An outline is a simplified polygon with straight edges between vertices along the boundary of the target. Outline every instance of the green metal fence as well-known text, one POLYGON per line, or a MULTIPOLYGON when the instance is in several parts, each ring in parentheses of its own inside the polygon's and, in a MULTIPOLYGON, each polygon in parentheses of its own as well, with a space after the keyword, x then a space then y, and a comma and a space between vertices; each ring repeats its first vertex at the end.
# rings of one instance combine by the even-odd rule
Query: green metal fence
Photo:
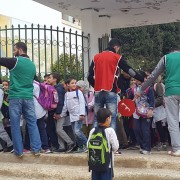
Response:
MULTIPOLYGON (((63 77, 65 80, 68 76, 72 76, 78 79, 84 79, 84 67, 85 61, 89 62, 89 52, 90 46, 89 48, 90 35, 85 36, 83 32, 78 34, 78 31, 73 32, 70 28, 68 31, 64 28, 61 31, 59 27, 54 29, 52 26, 48 28, 46 26, 34 25, 32 24, 29 28, 27 25, 15 27, 13 25, 10 27, 5 26, 4 28, 0 27, 0 57, 13 57, 13 48, 15 43, 21 41, 26 43, 28 48, 28 54, 36 66, 37 74, 42 77, 45 74, 49 73, 53 71, 58 71, 63 77)), ((0 71, 1 75, 8 75, 8 70, 1 67, 0 71)))

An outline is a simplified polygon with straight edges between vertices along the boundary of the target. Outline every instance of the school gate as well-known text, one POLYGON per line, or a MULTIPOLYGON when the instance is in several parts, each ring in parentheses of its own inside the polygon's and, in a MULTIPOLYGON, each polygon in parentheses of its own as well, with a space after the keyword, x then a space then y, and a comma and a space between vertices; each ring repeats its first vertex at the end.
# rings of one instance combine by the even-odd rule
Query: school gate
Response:
MULTIPOLYGON (((13 57, 13 50, 14 44, 20 41, 26 43, 28 48, 28 54, 30 58, 36 65, 37 74, 41 79, 47 73, 49 73, 53 71, 58 72, 63 76, 63 80, 69 77, 74 77, 78 80, 83 79, 87 76, 87 72, 90 62, 89 54, 90 46, 89 48, 90 35, 85 36, 83 32, 80 35, 77 31, 73 32, 70 28, 67 32, 64 27, 62 31, 58 26, 55 30, 52 26, 49 27, 37 25, 32 24, 29 28, 26 24, 23 28, 19 24, 18 27, 10 26, 12 27, 0 27, 0 57, 13 57)), ((9 72, 6 68, 0 67, 0 75, 5 76, 9 76, 9 72)))

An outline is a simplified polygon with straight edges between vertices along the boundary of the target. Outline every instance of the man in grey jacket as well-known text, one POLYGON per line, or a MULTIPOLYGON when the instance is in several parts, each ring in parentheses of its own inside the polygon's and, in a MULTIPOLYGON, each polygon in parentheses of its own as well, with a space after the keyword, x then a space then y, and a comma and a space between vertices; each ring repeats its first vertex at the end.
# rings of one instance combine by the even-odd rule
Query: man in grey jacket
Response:
POLYGON ((168 127, 171 139, 172 149, 173 150, 168 152, 169 155, 177 156, 180 156, 180 134, 179 121, 180 101, 180 76, 179 78, 180 72, 180 51, 174 51, 162 57, 161 59, 154 70, 151 74, 147 81, 144 83, 138 93, 137 93, 135 98, 138 98, 145 89, 153 83, 164 70, 166 70, 165 85, 165 106, 167 115, 167 119, 168 127))

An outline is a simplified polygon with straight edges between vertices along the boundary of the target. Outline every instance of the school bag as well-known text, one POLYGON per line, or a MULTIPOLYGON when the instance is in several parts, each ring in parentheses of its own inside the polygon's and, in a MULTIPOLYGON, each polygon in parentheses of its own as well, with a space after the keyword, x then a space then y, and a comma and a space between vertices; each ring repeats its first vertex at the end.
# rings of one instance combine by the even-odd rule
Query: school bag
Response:
MULTIPOLYGON (((87 116, 88 114, 88 103, 86 99, 86 98, 82 92, 85 102, 85 110, 87 116)), ((76 89, 76 95, 79 101, 79 95, 78 91, 80 90, 76 89)))
POLYGON ((89 170, 95 170, 93 171, 103 172, 108 171, 110 162, 111 162, 112 156, 112 152, 113 151, 109 152, 108 142, 105 133, 105 129, 106 128, 98 126, 100 127, 96 127, 95 130, 90 138, 89 142, 88 143, 88 162, 89 170))
POLYGON ((39 97, 34 96, 37 100, 40 105, 46 110, 50 111, 58 107, 57 106, 57 105, 59 101, 58 96, 58 94, 55 88, 52 86, 45 83, 40 83, 34 82, 39 85, 40 89, 39 97))
MULTIPOLYGON (((147 118, 147 114, 149 110, 150 105, 149 104, 147 101, 149 99, 146 100, 140 97, 139 96, 140 100, 139 100, 135 103, 136 105, 136 114, 141 117, 146 118, 147 118)), ((149 91, 149 87, 150 88, 149 86, 147 89, 146 87, 145 94, 147 95, 149 91)), ((135 88, 132 88, 131 91, 133 94, 134 96, 135 94, 135 88)))

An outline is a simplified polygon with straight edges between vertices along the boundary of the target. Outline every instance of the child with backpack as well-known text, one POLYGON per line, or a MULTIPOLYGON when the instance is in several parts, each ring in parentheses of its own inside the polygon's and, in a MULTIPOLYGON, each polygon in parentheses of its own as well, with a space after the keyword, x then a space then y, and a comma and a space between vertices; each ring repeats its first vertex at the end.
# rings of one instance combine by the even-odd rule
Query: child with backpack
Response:
POLYGON ((79 80, 76 84, 79 90, 81 90, 84 96, 86 103, 86 110, 87 116, 84 121, 83 124, 83 131, 85 134, 87 138, 88 138, 90 131, 92 128, 92 127, 94 120, 94 115, 95 117, 94 110, 94 92, 89 90, 88 86, 86 82, 82 80, 79 80))
MULTIPOLYGON (((155 105, 154 92, 152 87, 148 87, 143 93, 143 95, 137 99, 136 100, 135 102, 136 106, 136 110, 134 114, 133 113, 134 123, 134 131, 137 142, 140 146, 140 153, 146 155, 152 154, 151 153, 151 131, 150 129, 152 121, 151 121, 153 113, 154 105, 155 105)), ((129 96, 132 100, 134 97, 134 96, 138 90, 141 86, 141 82, 139 81, 137 81, 137 85, 133 88, 131 90, 129 96)), ((144 77, 144 80, 148 79, 147 78, 147 76, 145 72, 144 71, 140 71, 139 74, 144 77)))
POLYGON ((113 176, 114 156, 113 154, 117 151, 119 147, 119 143, 117 137, 117 136, 113 128, 110 127, 111 119, 112 115, 111 111, 105 108, 100 108, 97 113, 97 117, 98 127, 92 129, 90 132, 87 144, 88 150, 88 160, 89 170, 92 170, 92 180, 112 180, 113 176))
POLYGON ((53 110, 54 114, 53 117, 55 122, 57 137, 58 135, 58 142, 60 146, 58 151, 56 152, 68 152, 72 151, 75 146, 75 144, 72 140, 64 130, 63 127, 65 119, 65 117, 61 117, 60 114, 62 113, 63 105, 64 107, 64 102, 65 90, 62 84, 58 83, 60 82, 60 74, 58 73, 52 73, 49 75, 48 82, 50 85, 54 86, 58 94, 59 102, 57 105, 57 108, 53 110), (67 148, 65 148, 65 141, 67 144, 67 148))
POLYGON ((77 143, 79 148, 78 149, 76 152, 77 153, 87 152, 86 143, 87 143, 87 139, 81 129, 82 129, 83 121, 85 118, 86 114, 85 105, 86 105, 85 100, 83 94, 80 90, 78 90, 76 85, 76 81, 74 78, 70 78, 66 81, 68 88, 68 90, 65 95, 64 102, 64 106, 61 115, 61 117, 65 117, 67 115, 67 111, 69 112, 70 118, 71 123, 72 127, 75 137, 77 143))
MULTIPOLYGON (((33 95, 35 111, 37 122, 37 126, 39 131, 40 137, 42 144, 41 148, 42 146, 41 152, 45 153, 49 153, 51 152, 50 149, 48 142, 48 138, 46 130, 45 119, 47 112, 43 107, 38 101, 38 99, 40 95, 40 84, 38 79, 37 76, 35 76, 33 84, 34 89, 33 90, 33 95)), ((26 148, 22 151, 25 153, 30 153, 30 142, 28 130, 27 125, 26 126, 25 139, 24 148, 26 148)))

